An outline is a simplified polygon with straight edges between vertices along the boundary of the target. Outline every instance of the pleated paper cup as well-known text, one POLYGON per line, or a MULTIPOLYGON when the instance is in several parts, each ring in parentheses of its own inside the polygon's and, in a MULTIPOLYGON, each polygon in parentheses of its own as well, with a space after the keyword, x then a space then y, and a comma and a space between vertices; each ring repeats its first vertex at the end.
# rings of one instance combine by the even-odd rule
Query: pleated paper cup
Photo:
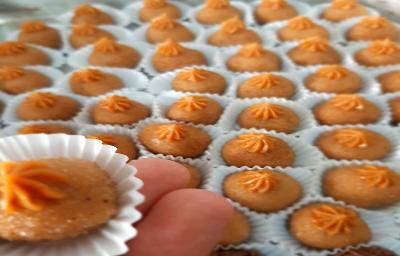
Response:
POLYGON ((131 165, 126 164, 128 158, 115 152, 117 148, 103 144, 97 140, 89 140, 77 135, 70 136, 62 134, 50 135, 38 134, 40 135, 21 135, 8 137, 0 139, 0 161, 15 161, 56 158, 80 159, 93 162, 106 172, 107 172, 116 185, 118 195, 118 212, 108 222, 94 230, 86 234, 81 235, 77 238, 47 242, 13 242, 3 241, 0 245, 0 255, 24 256, 29 255, 35 256, 52 255, 74 255, 78 256, 97 255, 120 255, 128 252, 128 248, 125 243, 137 235, 137 231, 132 225, 140 219, 141 215, 135 207, 144 201, 144 197, 138 191, 143 185, 142 181, 135 177, 137 170, 131 165))
MULTIPOLYGON (((322 4, 314 5, 310 12, 309 13, 310 16, 314 18, 319 19, 325 20, 322 16, 323 12, 331 5, 329 3, 326 3, 322 4)), ((367 7, 368 12, 366 15, 362 15, 365 17, 366 16, 374 16, 379 15, 379 12, 371 8, 367 7)), ((332 22, 328 20, 325 21, 328 22, 332 23, 332 25, 338 24, 338 22, 332 22)), ((348 19, 341 21, 343 22, 347 20, 348 19)), ((351 19, 352 17, 348 18, 351 19)))
POLYGON ((5 137, 9 136, 18 135, 18 130, 23 127, 25 126, 32 125, 50 124, 55 125, 60 125, 70 129, 77 133, 80 127, 79 125, 71 121, 54 121, 48 120, 50 121, 32 121, 16 122, 9 125, 0 131, 0 137, 5 137))

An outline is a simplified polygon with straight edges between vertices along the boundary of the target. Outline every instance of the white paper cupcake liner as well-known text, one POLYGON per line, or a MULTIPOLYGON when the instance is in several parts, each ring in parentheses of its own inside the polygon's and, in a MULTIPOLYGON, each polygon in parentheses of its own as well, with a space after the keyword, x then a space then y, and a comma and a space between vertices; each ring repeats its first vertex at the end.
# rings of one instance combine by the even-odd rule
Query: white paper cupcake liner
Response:
MULTIPOLYGON (((385 137, 391 143, 392 147, 392 152, 388 154, 388 155, 378 160, 384 162, 400 162, 400 142, 399 135, 396 129, 383 125, 336 125, 334 126, 322 126, 316 127, 303 131, 299 133, 300 140, 310 145, 314 145, 315 140, 324 132, 332 131, 341 128, 362 128, 370 130, 375 132, 385 137)), ((328 159, 326 156, 324 156, 325 160, 328 159)))
MULTIPOLYGON (((24 99, 32 93, 33 92, 26 92, 28 93, 21 94, 13 98, 13 99, 9 101, 4 111, 3 115, 3 119, 5 122, 10 124, 14 122, 29 121, 27 120, 23 120, 19 118, 16 114, 16 108, 22 103, 24 99)), ((79 96, 72 94, 64 93, 60 92, 55 88, 50 88, 48 89, 42 89, 34 91, 36 92, 49 92, 58 95, 66 96, 71 98, 75 100, 81 104, 81 109, 85 103, 85 99, 79 96)), ((49 120, 35 120, 38 121, 51 121, 49 120)), ((54 121, 64 121, 62 120, 51 120, 54 121)))
MULTIPOLYGON (((92 65, 88 61, 89 57, 93 51, 93 45, 89 45, 81 48, 71 53, 67 59, 67 64, 73 67, 74 68, 80 68, 92 65)), ((147 44, 145 44, 138 42, 130 42, 118 41, 118 43, 125 45, 134 49, 141 55, 141 59, 138 64, 134 67, 133 67, 129 69, 134 69, 139 70, 139 69, 146 58, 145 54, 148 50, 148 48, 147 44)))
MULTIPOLYGON (((234 130, 239 130, 242 128, 237 124, 237 119, 242 112, 249 107, 255 104, 262 103, 266 103, 277 104, 281 106, 287 107, 295 113, 299 119, 299 125, 293 133, 310 128, 315 127, 316 123, 311 112, 300 104, 299 103, 277 98, 264 98, 262 99, 255 99, 235 100, 227 107, 223 115, 220 119, 217 125, 221 128, 227 131, 234 130)), ((259 129, 262 130, 267 130, 265 129, 259 129)))
MULTIPOLYGON (((121 11, 115 8, 102 4, 89 4, 92 6, 99 9, 104 12, 111 16, 113 18, 114 24, 112 25, 125 26, 126 26, 130 24, 130 18, 128 15, 121 11)), ((74 10, 71 10, 57 17, 56 16, 57 20, 66 25, 71 25, 71 21, 74 15, 74 10)))
MULTIPOLYGON (((167 119, 159 118, 148 118, 141 121, 137 124, 136 129, 136 141, 138 141, 138 147, 140 154, 145 156, 152 155, 156 157, 160 157, 165 156, 170 157, 172 155, 166 155, 159 153, 154 153, 149 150, 142 144, 138 138, 142 130, 147 126, 153 124, 184 124, 186 123, 181 122, 173 121, 167 119)), ((223 133, 220 129, 214 126, 208 125, 209 126, 201 125, 186 124, 186 125, 187 125, 201 129, 209 134, 212 141, 219 137, 223 133)), ((185 158, 188 159, 200 159, 209 162, 208 156, 209 156, 208 152, 210 148, 211 142, 210 144, 201 156, 194 158, 185 158)), ((174 157, 179 157, 178 155, 174 157)))
MULTIPOLYGON (((128 16, 130 21, 133 23, 140 25, 146 24, 146 22, 141 21, 139 17, 140 10, 143 8, 143 1, 136 1, 126 6, 122 11, 128 16)), ((181 12, 182 18, 181 16, 180 20, 184 20, 187 19, 188 12, 190 11, 191 7, 186 4, 182 3, 182 1, 167 0, 169 4, 170 3, 178 7, 181 12)))
POLYGON ((47 121, 32 121, 16 122, 9 125, 0 131, 0 137, 5 137, 9 136, 18 135, 17 131, 21 128, 28 125, 41 124, 52 124, 61 125, 65 127, 69 128, 77 133, 80 126, 77 124, 71 121, 54 121, 51 120, 47 121))
MULTIPOLYGON (((125 96, 131 100, 135 101, 144 105, 152 111, 151 116, 154 113, 153 108, 153 104, 154 98, 152 95, 145 92, 137 91, 133 89, 125 89, 123 90, 115 91, 98 97, 94 97, 87 101, 83 107, 78 115, 74 118, 74 122, 85 125, 90 124, 94 124, 91 116, 93 107, 95 107, 97 103, 111 95, 125 96)), ((129 127, 136 124, 131 124, 121 125, 125 127, 129 127)), ((117 124, 112 126, 118 126, 117 124)))
MULTIPOLYGON (((221 153, 222 147, 229 141, 241 134, 254 133, 264 134, 272 136, 282 140, 293 150, 295 157, 294 162, 292 167, 304 167, 317 166, 323 158, 323 156, 315 147, 305 143, 296 138, 292 135, 289 135, 272 131, 267 132, 262 130, 250 129, 242 129, 238 131, 232 131, 225 134, 219 137, 213 141, 208 152, 208 155, 214 165, 228 165, 223 159, 221 153)), ((263 166, 251 166, 252 167, 265 167, 263 166)), ((250 165, 245 167, 250 168, 250 165)))
POLYGON ((154 77, 150 82, 148 89, 149 92, 154 95, 158 95, 165 91, 173 91, 172 82, 177 75, 179 73, 184 70, 192 69, 195 68, 202 69, 213 72, 217 73, 225 78, 226 82, 226 87, 225 91, 223 95, 227 94, 231 85, 235 82, 235 75, 230 72, 223 69, 213 67, 203 66, 192 66, 194 67, 189 67, 161 74, 154 77))
POLYGON ((394 65, 392 66, 384 67, 380 67, 368 70, 367 70, 371 77, 373 78, 374 84, 376 84, 377 90, 377 94, 395 94, 398 92, 392 93, 386 93, 382 91, 381 83, 378 81, 379 76, 389 72, 396 71, 400 71, 400 65, 394 65))
MULTIPOLYGON (((373 95, 363 94, 358 94, 358 95, 372 103, 380 109, 381 114, 379 119, 374 123, 373 124, 387 125, 390 123, 391 117, 391 111, 388 104, 387 103, 382 97, 373 95)), ((320 95, 312 95, 305 97, 301 100, 300 99, 299 104, 305 107, 310 110, 311 113, 313 113, 313 109, 318 105, 323 102, 325 102, 333 97, 332 95, 322 94, 318 94, 320 95)))
MULTIPOLYGON (((147 77, 142 73, 132 69, 116 68, 100 67, 94 66, 92 67, 84 67, 87 68, 93 68, 113 75, 120 79, 125 86, 121 90, 126 89, 145 90, 148 86, 149 81, 147 77)), ((75 94, 71 89, 69 81, 73 73, 79 70, 75 70, 67 74, 60 79, 56 86, 56 88, 63 92, 71 93, 75 94)), ((82 97, 86 97, 87 96, 76 94, 82 97)))
POLYGON ((51 135, 39 134, 41 135, 23 135, 8 137, 0 139, 0 161, 16 161, 36 159, 55 158, 66 158, 81 159, 95 163, 101 168, 108 173, 117 186, 117 190, 119 194, 118 206, 119 210, 117 214, 113 217, 104 225, 97 229, 73 239, 39 243, 25 242, 2 242, 0 245, 0 254, 5 255, 24 256, 29 254, 33 256, 52 255, 74 255, 78 256, 97 255, 120 255, 126 253, 128 249, 125 242, 136 236, 137 232, 132 224, 136 222, 141 218, 141 214, 134 208, 144 201, 144 197, 137 190, 143 185, 142 181, 135 177, 137 170, 131 165, 126 164, 127 159, 125 156, 115 153, 116 148, 108 145, 104 145, 99 141, 86 139, 82 136, 70 136, 61 134, 51 135))
MULTIPOLYGON (((397 93, 392 93, 386 94, 380 97, 386 102, 391 112, 391 114, 393 114, 393 110, 391 106, 390 105, 390 101, 396 98, 400 98, 400 92, 395 92, 397 93)), ((400 135, 400 131, 399 124, 388 123, 394 126, 396 126, 396 129, 398 129, 400 135)), ((390 118, 390 122, 392 122, 392 115, 390 118)))
MULTIPOLYGON (((189 49, 196 50, 204 54, 209 64, 205 66, 214 67, 219 67, 218 65, 218 61, 217 61, 220 55, 219 51, 212 47, 197 43, 181 43, 182 46, 189 49)), ((167 72, 158 72, 154 67, 152 63, 152 58, 157 50, 156 47, 155 49, 149 50, 147 52, 144 57, 143 61, 140 66, 144 71, 146 73, 151 76, 154 76, 165 73, 167 72)), ((190 65, 192 66, 181 67, 184 68, 197 66, 195 65, 190 65)), ((173 71, 175 70, 170 70, 173 71)))
POLYGON ((319 256, 324 256, 334 254, 345 251, 352 248, 357 248, 361 246, 365 246, 371 244, 380 245, 384 245, 384 242, 394 238, 394 237, 400 230, 395 224, 393 219, 389 214, 373 212, 346 205, 341 202, 335 201, 330 198, 320 197, 310 197, 305 199, 300 203, 284 214, 275 215, 270 217, 268 221, 268 229, 267 234, 270 239, 271 240, 279 244, 282 248, 286 248, 291 253, 296 255, 319 256), (288 229, 287 223, 291 215, 297 210, 309 204, 315 202, 330 203, 345 206, 354 210, 359 214, 362 219, 366 222, 370 229, 373 237, 369 243, 361 244, 354 246, 348 246, 344 248, 339 248, 332 250, 316 250, 302 245, 292 237, 288 229))

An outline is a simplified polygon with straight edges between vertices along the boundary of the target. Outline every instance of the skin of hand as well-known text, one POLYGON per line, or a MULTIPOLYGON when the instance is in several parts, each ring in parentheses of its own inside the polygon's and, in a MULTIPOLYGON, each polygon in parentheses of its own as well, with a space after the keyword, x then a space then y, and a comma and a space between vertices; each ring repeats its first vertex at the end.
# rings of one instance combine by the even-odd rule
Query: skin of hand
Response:
POLYGON ((138 210, 142 212, 143 218, 136 226, 138 233, 137 237, 128 242, 129 251, 125 256, 158 256, 162 255, 175 256, 208 256, 214 249, 223 231, 233 214, 233 209, 226 199, 214 193, 198 189, 187 189, 189 174, 184 166, 172 161, 157 159, 143 159, 130 162, 138 169, 137 177, 143 180, 144 185, 140 191, 146 198, 145 202, 139 206, 138 210))

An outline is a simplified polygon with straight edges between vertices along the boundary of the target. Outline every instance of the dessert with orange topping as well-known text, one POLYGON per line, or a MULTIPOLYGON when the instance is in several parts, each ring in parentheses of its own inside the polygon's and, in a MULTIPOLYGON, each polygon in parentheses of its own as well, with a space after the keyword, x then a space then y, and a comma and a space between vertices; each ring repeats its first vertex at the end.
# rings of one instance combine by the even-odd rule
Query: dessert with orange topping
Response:
POLYGON ((190 66, 203 65, 209 65, 208 61, 205 55, 201 52, 197 50, 185 47, 177 42, 172 40, 168 40, 158 45, 154 55, 152 56, 151 61, 155 69, 159 72, 165 72, 175 70, 181 68, 190 66))
POLYGON ((3 66, 36 65, 50 65, 51 61, 48 55, 39 49, 21 42, 13 41, 4 41, 0 43, 0 67, 3 66))
POLYGON ((174 162, 176 162, 185 167, 185 168, 188 172, 190 177, 187 186, 187 188, 199 188, 202 182, 203 178, 201 173, 199 169, 192 165, 191 165, 177 161, 174 162))
POLYGON ((55 159, 43 159, 15 162, 0 162, 0 183, 1 197, 0 222, 1 226, 0 235, 2 239, 13 241, 53 241, 74 238, 87 233, 106 223, 117 211, 117 205, 118 199, 116 186, 109 175, 96 164, 84 160, 74 159, 59 158, 55 159))
POLYGON ((400 91, 400 70, 394 70, 392 71, 391 71, 383 73, 376 77, 376 78, 380 84, 381 90, 384 93, 391 93, 400 91))
POLYGON ((280 21, 289 19, 294 17, 298 15, 296 8, 291 5, 285 0, 262 0, 260 4, 256 8, 254 12, 255 19, 259 24, 263 24, 280 21))
POLYGON ((140 53, 135 49, 126 45, 118 43, 114 40, 107 37, 104 37, 99 40, 93 45, 93 49, 88 58, 88 64, 92 65, 125 68, 135 68, 138 64, 142 57, 140 53))
POLYGON ((103 144, 109 145, 113 146, 117 148, 116 152, 127 156, 129 160, 133 160, 137 158, 138 156, 138 150, 132 138, 126 135, 117 134, 105 133, 97 133, 86 136, 89 139, 96 139, 102 141, 103 144))
POLYGON ((359 4, 357 0, 332 0, 331 5, 326 9, 325 9, 321 15, 321 17, 328 20, 332 22, 340 22, 350 18, 352 18, 360 16, 365 16, 369 14, 368 9, 364 6, 360 4, 359 4))
POLYGON ((293 83, 288 79, 282 76, 268 73, 261 74, 255 75, 241 82, 237 90, 237 96, 241 98, 250 98, 273 97, 291 99, 294 95, 296 93, 296 89, 293 83))
POLYGON ((400 123, 400 97, 395 97, 391 99, 388 102, 391 112, 392 116, 391 117, 391 121, 393 125, 398 125, 396 124, 400 123))
POLYGON ((36 20, 33 20, 24 22, 20 26, 20 30, 18 34, 18 41, 20 42, 39 45, 51 48, 58 49, 62 47, 62 41, 60 33, 57 29, 47 26, 44 22, 36 20))
POLYGON ((317 37, 329 39, 330 35, 326 28, 320 25, 313 22, 312 20, 305 16, 297 16, 297 17, 290 19, 285 26, 278 30, 277 33, 278 38, 282 41, 293 41, 302 40, 311 37, 317 37))
POLYGON ((51 86, 51 82, 49 78, 45 75, 37 71, 16 66, 4 66, 0 68, 0 90, 9 94, 15 95, 51 86))
POLYGON ((248 44, 249 43, 262 43, 262 38, 254 30, 247 28, 243 21, 242 21, 238 15, 234 17, 229 19, 220 24, 220 29, 209 36, 207 40, 208 44, 220 47, 248 44))
POLYGON ((196 20, 200 23, 206 25, 215 25, 225 21, 236 16, 241 16, 241 11, 236 7, 231 5, 230 0, 205 0, 203 8, 196 14, 196 20))
POLYGON ((104 98, 94 105, 91 111, 91 115, 92 121, 96 124, 125 125, 131 125, 150 116, 152 111, 146 106, 125 96, 112 95, 104 98))
POLYGON ((314 92, 323 93, 333 93, 337 94, 346 93, 355 93, 359 91, 363 86, 363 81, 359 75, 350 69, 340 65, 328 65, 320 68, 314 73, 307 76, 304 82, 306 88, 314 92))
POLYGON ((291 133, 295 131, 298 127, 300 123, 300 120, 296 113, 291 109, 282 105, 270 103, 264 102, 266 103, 260 103, 254 104, 246 108, 238 115, 237 120, 237 124, 242 128, 251 129, 251 128, 271 130, 287 133, 291 133))
POLYGON ((214 252, 209 255, 211 256, 261 256, 261 255, 258 251, 252 250, 226 250, 220 249, 222 250, 214 251, 214 252))
POLYGON ((326 171, 323 177, 322 183, 324 194, 337 200, 343 201, 349 204, 364 208, 371 209, 381 208, 392 205, 400 201, 400 175, 386 166, 370 165, 346 165, 332 168, 326 171))
POLYGON ((74 130, 66 126, 60 124, 48 123, 40 123, 36 124, 27 124, 23 126, 22 126, 17 130, 17 134, 36 134, 40 133, 51 134, 59 133, 70 134, 75 134, 74 130))
POLYGON ((247 170, 234 173, 225 178, 223 185, 224 194, 229 198, 254 211, 265 213, 270 213, 279 211, 288 208, 299 200, 303 194, 303 190, 300 184, 297 180, 286 174, 280 172, 268 170, 247 170))
POLYGON ((50 92, 33 92, 26 96, 19 105, 15 108, 16 115, 22 120, 27 120, 25 121, 34 120, 69 120, 73 118, 80 110, 80 103, 74 99, 67 96, 50 92))
POLYGON ((166 14, 157 17, 152 20, 146 32, 146 38, 149 43, 155 44, 164 42, 169 39, 173 40, 177 42, 189 42, 195 40, 195 34, 191 30, 181 23, 172 18, 166 14))
POLYGON ((75 25, 78 24, 89 24, 94 25, 113 24, 114 22, 113 17, 109 14, 95 7, 88 4, 81 4, 74 10, 74 14, 71 20, 71 23, 75 25))
POLYGON ((107 73, 97 69, 93 68, 83 68, 72 73, 69 79, 69 84, 71 91, 77 94, 84 96, 98 96, 116 90, 123 88, 124 86, 123 82, 116 76, 110 73, 107 73))
POLYGON ((144 0, 143 2, 143 6, 139 13, 139 19, 144 22, 149 22, 153 20, 155 18, 165 14, 166 15, 174 19, 178 19, 181 18, 182 14, 179 8, 173 4, 168 2, 167 0, 144 0))
POLYGON ((151 153, 177 156, 181 156, 185 158, 195 158, 200 156, 204 153, 211 141, 211 137, 207 132, 200 128, 185 124, 165 123, 164 124, 158 123, 146 125, 139 133, 139 140, 151 153))
POLYGON ((172 88, 177 91, 197 93, 202 93, 223 94, 227 85, 225 78, 221 75, 215 72, 199 68, 189 68, 191 69, 186 69, 179 72, 172 82, 172 88))
POLYGON ((388 39, 380 40, 371 42, 367 47, 362 49, 355 53, 354 58, 359 64, 369 67, 373 67, 400 64, 400 45, 388 39))
POLYGON ((237 167, 248 166, 255 166, 288 167, 293 165, 296 157, 294 152, 286 142, 276 137, 270 135, 259 133, 246 133, 236 136, 224 144, 221 150, 222 157, 226 163, 237 167))
POLYGON ((288 223, 291 235, 302 244, 312 248, 324 250, 334 249, 369 242, 372 238, 372 234, 370 229, 366 222, 361 218, 357 212, 347 207, 335 204, 327 203, 319 203, 311 203, 297 210, 291 215, 288 223))
POLYGON ((354 94, 340 94, 333 97, 327 100, 324 100, 319 103, 313 108, 313 112, 315 117, 320 124, 325 125, 335 125, 358 124, 371 124, 377 122, 380 118, 382 113, 379 107, 378 107, 372 102, 366 99, 362 96, 354 94))
POLYGON ((220 245, 237 245, 243 243, 250 237, 251 233, 251 225, 246 215, 235 209, 232 217, 228 224, 225 228, 222 235, 221 236, 219 242, 220 245))
POLYGON ((346 32, 346 36, 347 40, 352 41, 365 41, 378 40, 389 39, 395 41, 399 41, 400 37, 400 29, 390 21, 384 17, 380 16, 369 16, 371 17, 366 17, 361 20, 353 26, 346 32))
POLYGON ((77 49, 85 46, 93 44, 97 41, 103 38, 115 39, 115 36, 111 33, 94 25, 83 23, 85 24, 81 24, 72 26, 70 34, 68 39, 72 47, 77 49))
POLYGON ((315 141, 315 145, 329 158, 339 160, 378 160, 383 158, 391 152, 393 147, 389 140, 384 136, 374 131, 364 128, 338 128, 321 133, 315 141))
POLYGON ((292 61, 297 65, 303 66, 310 65, 319 65, 336 64, 340 64, 342 60, 341 56, 329 43, 326 39, 317 37, 311 37, 303 40, 295 47, 289 50, 287 54, 292 61))
POLYGON ((178 121, 190 122, 196 124, 202 124, 206 125, 211 124, 215 124, 218 120, 223 111, 223 109, 219 102, 209 97, 196 95, 182 97, 171 105, 166 112, 166 116, 170 119, 178 121))
POLYGON ((259 72, 278 71, 282 69, 282 64, 280 58, 274 53, 264 48, 261 44, 257 43, 252 43, 241 46, 238 52, 230 57, 229 58, 226 63, 228 69, 234 72, 259 72))

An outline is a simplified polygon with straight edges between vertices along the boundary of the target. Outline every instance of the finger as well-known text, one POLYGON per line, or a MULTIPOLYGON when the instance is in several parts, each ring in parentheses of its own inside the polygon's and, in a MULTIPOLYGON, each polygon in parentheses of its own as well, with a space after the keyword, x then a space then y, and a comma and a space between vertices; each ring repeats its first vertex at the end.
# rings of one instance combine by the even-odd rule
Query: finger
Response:
POLYGON ((213 193, 204 190, 190 189, 182 189, 170 193, 161 198, 148 214, 137 226, 139 235, 128 243, 130 250, 127 256, 157 256, 161 255, 186 256, 206 256, 213 250, 230 219, 233 213, 233 209, 225 198, 213 193))
POLYGON ((175 190, 184 188, 187 186, 189 179, 189 174, 183 166, 173 161, 158 159, 152 159, 142 159, 130 162, 138 169, 137 177, 141 179, 144 184, 140 191, 145 197, 145 202, 138 207, 138 210, 145 214, 153 204, 161 198, 165 194, 175 190))

